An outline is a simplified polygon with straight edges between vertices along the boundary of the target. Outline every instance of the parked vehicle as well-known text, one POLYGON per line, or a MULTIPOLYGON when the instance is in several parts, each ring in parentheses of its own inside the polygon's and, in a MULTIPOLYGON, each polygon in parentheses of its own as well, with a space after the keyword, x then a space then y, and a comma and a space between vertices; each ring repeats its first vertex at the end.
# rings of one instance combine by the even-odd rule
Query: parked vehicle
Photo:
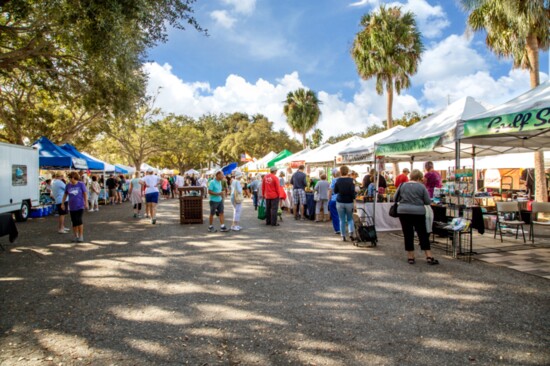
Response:
POLYGON ((0 213, 6 213, 10 212, 14 213, 17 221, 26 221, 29 216, 31 207, 38 205, 40 196, 39 187, 39 153, 37 149, 23 146, 4 143, 0 143, 0 213))

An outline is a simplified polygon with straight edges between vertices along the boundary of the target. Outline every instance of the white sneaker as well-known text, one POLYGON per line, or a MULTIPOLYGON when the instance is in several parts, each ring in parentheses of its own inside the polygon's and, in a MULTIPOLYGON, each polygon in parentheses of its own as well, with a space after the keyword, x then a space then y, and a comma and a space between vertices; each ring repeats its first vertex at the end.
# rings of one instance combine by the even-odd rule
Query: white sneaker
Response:
POLYGON ((71 229, 65 227, 64 229, 63 227, 63 231, 68 232, 72 231, 71 230, 71 229))
POLYGON ((234 231, 238 231, 241 229, 237 226, 231 226, 231 230, 234 231))
POLYGON ((63 230, 59 230, 58 233, 61 234, 67 234, 67 231, 63 230))
POLYGON ((238 231, 242 230, 243 228, 239 226, 237 226, 238 231))
POLYGON ((100 210, 97 208, 93 211, 97 211, 96 212, 100 210))
POLYGON ((94 210, 93 209, 89 209, 88 212, 93 212, 94 210))

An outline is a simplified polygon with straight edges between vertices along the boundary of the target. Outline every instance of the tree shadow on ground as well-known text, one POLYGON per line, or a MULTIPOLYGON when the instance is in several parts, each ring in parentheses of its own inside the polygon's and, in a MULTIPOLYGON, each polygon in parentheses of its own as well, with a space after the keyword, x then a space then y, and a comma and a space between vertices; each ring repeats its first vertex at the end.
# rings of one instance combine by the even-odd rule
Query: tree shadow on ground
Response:
POLYGON ((439 268, 420 263, 412 267, 403 260, 402 244, 389 235, 381 234, 379 248, 361 249, 340 242, 327 225, 287 220, 279 228, 265 227, 254 216, 250 204, 245 205, 244 232, 206 234, 206 225, 180 226, 175 201, 163 201, 160 208, 159 224, 155 226, 130 218, 126 206, 109 207, 99 216, 86 215, 88 244, 71 245, 51 232, 52 220, 25 223, 19 245, 0 257, 1 320, 0 361, 6 364, 52 362, 74 364, 176 364, 347 365, 388 364, 461 365, 468 363, 541 365, 549 363, 549 281, 498 267, 443 259, 439 268))

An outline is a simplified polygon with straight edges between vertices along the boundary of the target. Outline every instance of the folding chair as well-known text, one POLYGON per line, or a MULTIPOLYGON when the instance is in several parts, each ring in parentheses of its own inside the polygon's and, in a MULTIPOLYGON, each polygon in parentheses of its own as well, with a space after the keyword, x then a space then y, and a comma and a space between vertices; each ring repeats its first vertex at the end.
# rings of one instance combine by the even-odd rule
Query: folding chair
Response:
POLYGON ((534 230, 534 225, 541 225, 550 226, 550 221, 545 222, 537 221, 537 214, 542 213, 550 214, 550 202, 533 202, 532 207, 530 227, 530 238, 533 244, 535 239, 534 230))
POLYGON ((503 242, 502 233, 502 229, 501 225, 512 226, 516 226, 516 240, 518 237, 520 227, 521 227, 524 243, 526 243, 524 228, 525 222, 521 220, 521 218, 518 201, 514 202, 496 202, 497 216, 494 235, 494 238, 496 238, 497 229, 499 231, 501 242, 503 242), (500 220, 501 216, 505 216, 503 220, 500 220), (507 218, 508 215, 511 218, 507 218))

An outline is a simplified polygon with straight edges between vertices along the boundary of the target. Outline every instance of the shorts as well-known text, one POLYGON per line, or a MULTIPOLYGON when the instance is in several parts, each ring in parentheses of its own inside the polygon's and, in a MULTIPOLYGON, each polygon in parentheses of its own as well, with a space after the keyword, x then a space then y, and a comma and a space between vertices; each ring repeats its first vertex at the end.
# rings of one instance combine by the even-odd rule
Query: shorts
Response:
POLYGON ((306 205, 306 195, 305 190, 301 189, 294 189, 293 192, 293 199, 294 205, 300 205, 298 204, 305 205, 306 205))
POLYGON ((108 192, 110 198, 113 198, 117 196, 117 190, 115 189, 109 189, 108 192))
POLYGON ((162 189, 164 195, 166 195, 170 194, 170 189, 162 189))
POLYGON ((145 199, 146 203, 158 203, 159 193, 157 192, 151 192, 153 193, 149 193, 145 194, 145 199))
POLYGON ((70 215, 73 228, 74 227, 78 226, 83 225, 83 219, 82 221, 84 209, 79 209, 81 210, 70 211, 70 215))
POLYGON ((210 215, 212 216, 216 214, 223 214, 224 212, 224 204, 223 200, 219 202, 209 201, 210 205, 210 215))
MULTIPOLYGON (((66 209, 64 210, 61 209, 61 204, 57 204, 56 206, 58 214, 61 216, 63 215, 67 215, 67 211, 66 209)), ((67 202, 65 205, 65 208, 67 208, 67 202)))

